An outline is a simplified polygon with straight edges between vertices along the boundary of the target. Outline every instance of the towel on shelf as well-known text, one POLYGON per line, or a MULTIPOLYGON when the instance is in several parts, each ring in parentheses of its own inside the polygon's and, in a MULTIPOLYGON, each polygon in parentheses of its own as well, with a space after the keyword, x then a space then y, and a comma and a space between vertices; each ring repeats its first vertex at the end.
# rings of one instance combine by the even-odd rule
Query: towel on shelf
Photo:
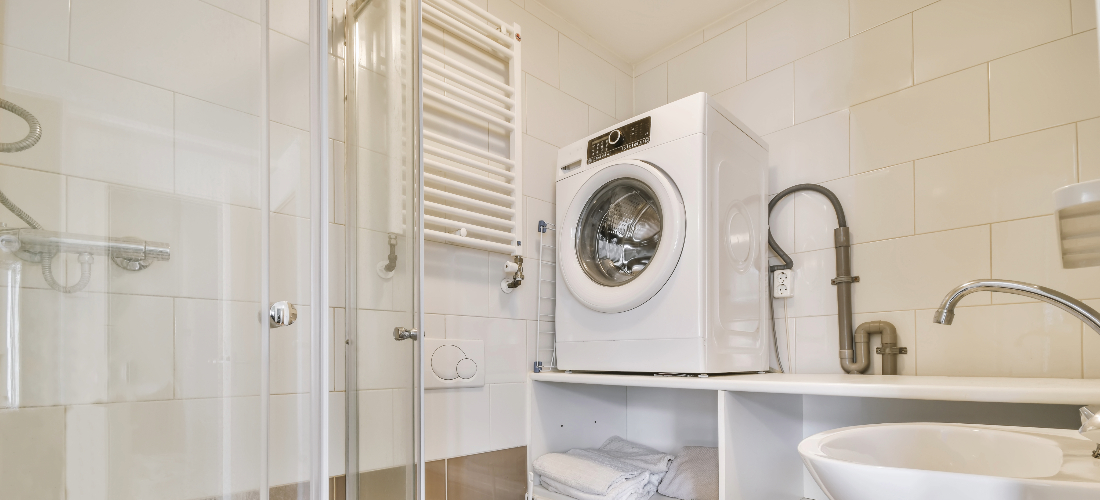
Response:
POLYGON ((719 458, 718 449, 710 447, 696 447, 690 446, 684 448, 680 454, 675 457, 665 478, 659 485, 658 492, 663 495, 683 500, 718 500, 719 496, 718 492, 719 458))
POLYGON ((655 493, 672 460, 672 456, 646 446, 631 442, 617 436, 607 439, 598 449, 572 449, 564 454, 554 453, 544 455, 535 460, 533 468, 540 476, 540 483, 551 491, 583 500, 647 500, 655 493))

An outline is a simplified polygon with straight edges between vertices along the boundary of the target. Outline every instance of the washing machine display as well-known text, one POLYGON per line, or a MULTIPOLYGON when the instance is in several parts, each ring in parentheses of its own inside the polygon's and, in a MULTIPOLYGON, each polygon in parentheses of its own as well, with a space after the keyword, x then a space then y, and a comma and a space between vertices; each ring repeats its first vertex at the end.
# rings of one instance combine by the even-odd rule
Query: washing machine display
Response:
POLYGON ((590 164, 631 149, 650 143, 651 117, 646 117, 642 119, 613 130, 588 141, 587 154, 587 162, 590 164))
POLYGON ((649 187, 635 178, 619 178, 601 186, 591 198, 581 214, 576 238, 577 258, 586 275, 593 280, 605 286, 619 286, 630 282, 646 270, 660 243, 662 223, 660 202, 649 187))

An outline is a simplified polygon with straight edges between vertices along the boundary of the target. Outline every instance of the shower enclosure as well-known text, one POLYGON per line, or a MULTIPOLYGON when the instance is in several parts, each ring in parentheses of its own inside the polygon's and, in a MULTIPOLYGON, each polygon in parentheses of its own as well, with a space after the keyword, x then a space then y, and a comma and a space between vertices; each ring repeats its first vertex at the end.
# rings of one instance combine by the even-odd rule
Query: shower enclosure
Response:
POLYGON ((419 417, 417 341, 394 341, 394 329, 419 330, 420 235, 419 224, 417 39, 419 4, 401 0, 169 0, 0 0, 0 100, 0 185, 0 326, 0 499, 160 500, 349 498, 403 500, 416 496, 419 417))

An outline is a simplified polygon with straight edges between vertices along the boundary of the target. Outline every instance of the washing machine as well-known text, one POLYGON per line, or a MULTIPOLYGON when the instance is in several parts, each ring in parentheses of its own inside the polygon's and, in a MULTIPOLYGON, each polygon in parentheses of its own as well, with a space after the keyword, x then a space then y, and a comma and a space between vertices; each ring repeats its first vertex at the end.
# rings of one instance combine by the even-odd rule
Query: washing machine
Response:
POLYGON ((556 169, 557 275, 555 320, 557 368, 567 370, 695 374, 760 371, 768 369, 772 347, 768 316, 767 235, 767 146, 763 140, 703 92, 665 105, 560 149, 556 169))

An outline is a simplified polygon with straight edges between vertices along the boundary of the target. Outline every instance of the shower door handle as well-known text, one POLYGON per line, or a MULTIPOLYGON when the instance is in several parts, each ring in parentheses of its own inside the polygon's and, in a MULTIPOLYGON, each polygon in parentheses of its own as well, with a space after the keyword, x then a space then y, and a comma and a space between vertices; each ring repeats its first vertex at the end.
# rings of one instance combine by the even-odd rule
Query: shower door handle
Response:
POLYGON ((403 327, 395 327, 393 331, 394 340, 401 341, 410 339, 414 340, 418 340, 418 331, 414 329, 410 329, 403 327))
POLYGON ((271 327, 274 328, 293 325, 297 317, 297 311, 294 305, 287 301, 280 301, 271 305, 269 312, 269 316, 271 323, 271 327))

